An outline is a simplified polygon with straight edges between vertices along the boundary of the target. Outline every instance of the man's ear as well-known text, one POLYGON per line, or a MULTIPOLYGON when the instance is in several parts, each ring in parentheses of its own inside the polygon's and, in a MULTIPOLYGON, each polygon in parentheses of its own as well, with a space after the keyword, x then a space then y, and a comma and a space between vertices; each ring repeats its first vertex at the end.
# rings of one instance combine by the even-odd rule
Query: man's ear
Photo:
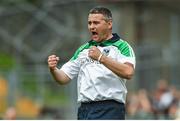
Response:
POLYGON ((112 20, 109 20, 108 23, 108 24, 109 27, 107 28, 112 29, 112 20))

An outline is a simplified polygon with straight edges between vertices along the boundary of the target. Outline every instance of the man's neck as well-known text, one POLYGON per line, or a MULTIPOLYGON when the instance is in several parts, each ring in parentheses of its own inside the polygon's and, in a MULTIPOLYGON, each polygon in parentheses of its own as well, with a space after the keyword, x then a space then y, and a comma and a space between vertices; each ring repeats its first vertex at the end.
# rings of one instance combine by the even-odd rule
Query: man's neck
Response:
POLYGON ((102 42, 110 39, 114 36, 113 35, 111 31, 108 35, 107 34, 103 41, 100 42, 102 42))
POLYGON ((113 36, 112 32, 111 34, 109 34, 106 40, 108 40, 112 38, 113 36))

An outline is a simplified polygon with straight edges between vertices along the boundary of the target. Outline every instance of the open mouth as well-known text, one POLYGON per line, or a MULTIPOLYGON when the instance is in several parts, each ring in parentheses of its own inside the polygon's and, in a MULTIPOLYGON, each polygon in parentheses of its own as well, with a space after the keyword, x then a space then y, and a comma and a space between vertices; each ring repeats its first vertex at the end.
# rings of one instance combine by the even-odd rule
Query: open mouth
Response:
POLYGON ((92 35, 97 35, 99 33, 95 32, 92 32, 92 35))

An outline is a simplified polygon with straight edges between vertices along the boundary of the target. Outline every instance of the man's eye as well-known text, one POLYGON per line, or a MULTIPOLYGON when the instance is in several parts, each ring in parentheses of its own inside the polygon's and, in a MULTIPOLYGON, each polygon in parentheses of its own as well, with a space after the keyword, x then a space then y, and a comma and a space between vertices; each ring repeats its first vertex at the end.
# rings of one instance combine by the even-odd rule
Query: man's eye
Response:
POLYGON ((94 24, 99 24, 99 22, 95 21, 94 24))

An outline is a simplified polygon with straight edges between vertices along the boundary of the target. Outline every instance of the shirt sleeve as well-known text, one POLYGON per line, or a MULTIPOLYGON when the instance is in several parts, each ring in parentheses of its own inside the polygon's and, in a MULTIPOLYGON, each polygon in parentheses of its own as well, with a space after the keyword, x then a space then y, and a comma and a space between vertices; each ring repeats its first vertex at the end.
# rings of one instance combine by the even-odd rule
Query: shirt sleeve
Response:
POLYGON ((83 59, 81 58, 84 58, 80 56, 81 52, 82 51, 86 48, 89 47, 89 44, 87 43, 83 45, 78 48, 71 59, 66 63, 62 66, 60 70, 61 70, 71 79, 77 78, 77 77, 79 73, 80 67, 82 63, 83 59))
POLYGON ((132 64, 135 70, 136 61, 135 56, 135 54, 133 50, 129 44, 128 43, 128 47, 127 45, 124 49, 125 52, 126 50, 126 53, 121 51, 122 52, 119 51, 118 57, 118 61, 120 61, 122 63, 127 63, 127 62, 132 64))
POLYGON ((135 57, 127 57, 123 55, 120 55, 118 59, 118 61, 120 61, 122 63, 127 63, 127 62, 132 64, 135 70, 136 60, 135 62, 135 57))
POLYGON ((71 79, 73 79, 77 77, 79 72, 80 66, 78 60, 78 59, 74 60, 71 60, 66 63, 62 66, 60 70, 61 70, 71 79))

